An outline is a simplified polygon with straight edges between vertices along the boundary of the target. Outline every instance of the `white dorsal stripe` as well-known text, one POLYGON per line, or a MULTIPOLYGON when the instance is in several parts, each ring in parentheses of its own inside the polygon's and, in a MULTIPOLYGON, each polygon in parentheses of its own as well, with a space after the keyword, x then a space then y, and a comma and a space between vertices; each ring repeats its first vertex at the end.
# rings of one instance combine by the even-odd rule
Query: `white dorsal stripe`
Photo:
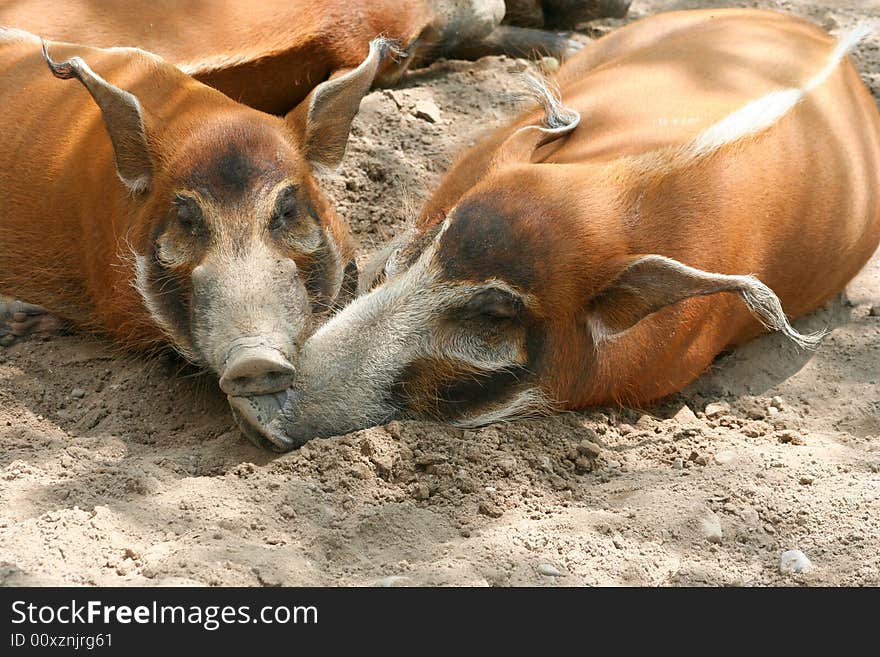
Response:
POLYGON ((821 71, 799 88, 791 88, 774 91, 736 110, 702 132, 684 151, 688 156, 696 158, 712 153, 722 147, 748 137, 756 135, 771 127, 790 111, 810 92, 825 82, 841 62, 861 40, 873 32, 874 26, 870 24, 860 24, 839 39, 828 61, 821 71))
POLYGON ((27 31, 11 27, 0 26, 0 43, 10 43, 20 41, 38 41, 39 37, 27 31))

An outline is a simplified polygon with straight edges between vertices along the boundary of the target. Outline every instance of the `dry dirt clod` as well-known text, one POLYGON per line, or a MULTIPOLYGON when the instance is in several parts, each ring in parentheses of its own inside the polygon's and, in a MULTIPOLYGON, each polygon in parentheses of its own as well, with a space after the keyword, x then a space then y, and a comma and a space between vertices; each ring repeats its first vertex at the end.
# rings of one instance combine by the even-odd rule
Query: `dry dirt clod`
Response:
POLYGON ((589 440, 581 440, 577 446, 577 451, 582 455, 590 459, 594 459, 600 455, 601 451, 601 447, 595 443, 589 440))
POLYGON ((350 467, 349 473, 354 477, 361 479, 368 479, 372 475, 372 471, 370 467, 365 464, 361 463, 355 463, 350 467))
POLYGON ((428 485, 422 482, 418 482, 415 486, 413 490, 413 496, 418 500, 427 500, 430 495, 430 489, 428 485))
POLYGON ((499 518, 504 514, 504 510, 495 502, 491 500, 484 500, 480 502, 478 509, 480 513, 492 518, 499 518))
POLYGON ((428 100, 421 100, 416 103, 412 111, 413 115, 420 119, 424 120, 430 123, 439 123, 441 116, 441 111, 437 105, 432 101, 428 100))
POLYGON ((592 460, 582 456, 578 456, 575 461, 575 467, 576 471, 580 474, 592 471, 593 467, 593 462, 592 460))
POLYGON ((731 409, 730 405, 726 402, 714 402, 709 404, 705 407, 704 412, 707 418, 715 418, 730 413, 731 409))
POLYGON ((777 433, 777 437, 779 442, 784 444, 803 445, 804 441, 800 435, 794 431, 790 430, 782 430, 777 433))

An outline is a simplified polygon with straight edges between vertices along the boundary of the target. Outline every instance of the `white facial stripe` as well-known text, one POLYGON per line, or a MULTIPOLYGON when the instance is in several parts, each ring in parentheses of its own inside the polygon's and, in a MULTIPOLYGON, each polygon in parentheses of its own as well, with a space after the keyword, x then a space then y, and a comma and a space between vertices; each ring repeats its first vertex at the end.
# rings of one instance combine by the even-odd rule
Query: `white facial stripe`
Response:
POLYGON ((333 276, 330 287, 332 299, 336 299, 340 292, 343 281, 345 265, 342 261, 334 236, 329 228, 324 229, 325 242, 333 260, 336 264, 332 272, 327 273, 333 276))
POLYGON ((453 421, 453 425, 464 428, 474 428, 498 422, 545 414, 552 412, 554 404, 540 388, 529 388, 519 392, 503 405, 486 411, 478 415, 453 421))
POLYGON ((151 289, 149 278, 149 265, 147 257, 135 254, 135 277, 132 285, 137 290, 143 301, 153 322, 169 337, 172 345, 183 357, 192 362, 198 361, 195 355, 188 347, 184 346, 188 341, 183 341, 175 329, 172 322, 165 317, 155 296, 151 289))

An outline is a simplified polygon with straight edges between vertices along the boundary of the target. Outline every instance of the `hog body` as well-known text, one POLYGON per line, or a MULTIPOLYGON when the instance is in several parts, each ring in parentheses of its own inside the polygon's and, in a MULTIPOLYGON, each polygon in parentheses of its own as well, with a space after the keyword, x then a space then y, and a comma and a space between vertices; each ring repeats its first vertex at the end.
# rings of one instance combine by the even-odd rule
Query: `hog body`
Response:
MULTIPOLYGON (((512 54, 526 57, 538 52, 564 58, 576 45, 564 36, 518 27, 499 26, 505 14, 504 0, 368 0, 354 3, 346 0, 215 0, 209 3, 193 0, 20 0, 0 3, 0 25, 27 30, 46 38, 101 47, 134 46, 156 53, 204 83, 218 89, 238 101, 269 113, 284 114, 296 107, 318 83, 358 66, 368 53, 370 41, 381 35, 397 43, 398 56, 384 60, 375 80, 380 84, 394 83, 412 65, 423 65, 437 57, 478 57, 487 54, 512 54)), ((577 0, 560 9, 560 13, 582 15, 584 6, 594 7, 593 14, 607 14, 606 0, 577 0)))
POLYGON ((706 369, 719 352, 773 328, 809 349, 820 337, 801 335, 788 324, 838 294, 876 250, 880 238, 880 116, 873 98, 847 55, 866 31, 857 29, 837 41, 809 22, 779 13, 756 10, 707 10, 665 14, 634 23, 595 42, 566 64, 556 78, 562 100, 536 84, 543 109, 527 113, 474 146, 451 169, 412 228, 385 248, 361 285, 365 293, 327 323, 305 344, 294 384, 283 400, 255 398, 235 402, 248 431, 272 437, 275 444, 291 448, 315 436, 333 435, 396 418, 432 419, 468 426, 554 410, 613 404, 645 404, 681 389, 706 369))

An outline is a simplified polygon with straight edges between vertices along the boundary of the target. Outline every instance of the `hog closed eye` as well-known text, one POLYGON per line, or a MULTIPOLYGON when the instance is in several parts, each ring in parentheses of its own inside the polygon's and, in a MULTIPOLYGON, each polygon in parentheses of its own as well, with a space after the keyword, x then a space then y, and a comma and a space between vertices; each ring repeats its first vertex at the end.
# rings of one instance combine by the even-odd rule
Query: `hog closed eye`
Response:
POLYGON ((186 231, 190 233, 195 233, 200 229, 203 223, 203 216, 202 209, 195 200, 189 197, 181 195, 177 195, 174 202, 177 220, 180 226, 186 231))
POLYGON ((517 317, 524 307, 521 300, 509 292, 496 288, 488 288, 478 292, 467 301, 465 305, 460 308, 457 314, 460 318, 466 319, 508 320, 517 317))
POLYGON ((276 202, 272 217, 269 223, 268 227, 270 231, 276 231, 289 226, 295 222, 300 215, 299 206, 296 197, 296 189, 293 187, 288 187, 280 193, 276 202))

